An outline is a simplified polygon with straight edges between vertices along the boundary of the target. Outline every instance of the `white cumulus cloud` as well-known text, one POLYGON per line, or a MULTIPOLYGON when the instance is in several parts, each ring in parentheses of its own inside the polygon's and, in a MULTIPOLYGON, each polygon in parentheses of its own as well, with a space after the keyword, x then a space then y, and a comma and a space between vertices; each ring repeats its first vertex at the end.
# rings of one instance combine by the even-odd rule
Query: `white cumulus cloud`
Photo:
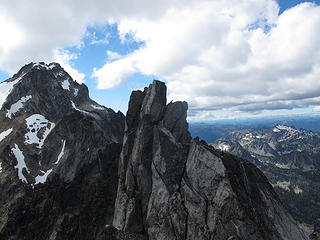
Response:
POLYGON ((65 71, 69 73, 73 80, 79 82, 77 83, 81 84, 85 82, 84 77, 85 79, 85 74, 79 72, 78 70, 71 66, 71 60, 75 59, 78 57, 76 55, 69 52, 70 51, 62 50, 55 50, 54 56, 55 60, 55 62, 59 63, 64 69, 65 71))
POLYGON ((315 112, 320 112, 320 105, 316 106, 313 108, 314 113, 315 112))
MULTIPOLYGON (((300 108, 319 103, 318 98, 320 94, 320 50, 318 46, 320 39, 320 7, 310 3, 300 4, 278 16, 279 7, 275 1, 259 1, 205 1, 200 3, 188 5, 182 8, 168 9, 162 18, 154 19, 127 18, 119 22, 119 28, 122 35, 133 32, 136 41, 145 41, 145 45, 140 49, 114 62, 106 64, 102 69, 108 67, 108 76, 100 75, 98 79, 99 86, 104 88, 104 83, 122 83, 133 71, 159 76, 159 78, 167 81, 171 100, 188 100, 192 111, 206 111, 229 110, 233 115, 235 111, 255 112, 266 110, 287 109, 300 108)), ((205 112, 205 116, 213 116, 205 112)))
POLYGON ((93 76, 97 78, 98 80, 98 88, 101 89, 108 89, 113 88, 119 85, 125 81, 125 79, 137 71, 135 68, 131 58, 129 57, 125 57, 127 58, 121 58, 118 60, 111 62, 106 63, 102 68, 98 69, 94 69, 94 71, 93 76))

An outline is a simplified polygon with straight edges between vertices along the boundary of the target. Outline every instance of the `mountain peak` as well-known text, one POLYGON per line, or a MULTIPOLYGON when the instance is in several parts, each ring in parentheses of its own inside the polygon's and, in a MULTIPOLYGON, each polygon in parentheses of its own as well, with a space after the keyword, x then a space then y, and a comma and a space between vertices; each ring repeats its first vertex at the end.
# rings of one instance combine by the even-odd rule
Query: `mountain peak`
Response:
POLYGON ((62 69, 62 68, 59 63, 51 62, 53 63, 47 64, 43 62, 31 62, 31 63, 24 65, 16 74, 15 73, 11 79, 17 79, 17 78, 22 76, 33 70, 47 70, 49 71, 53 69, 54 68, 62 69))
POLYGON ((253 165, 232 155, 216 150, 205 143, 191 139, 186 120, 187 102, 172 102, 166 105, 166 88, 163 82, 155 81, 143 91, 136 91, 132 93, 126 118, 126 127, 119 168, 119 181, 113 222, 113 226, 122 231, 137 233, 142 233, 149 239, 249 239, 271 239, 304 239, 303 234, 283 208, 271 186, 263 174, 253 165))
POLYGON ((280 124, 277 124, 274 128, 274 132, 278 132, 282 130, 284 131, 288 131, 293 132, 291 131, 296 131, 296 128, 292 126, 288 126, 280 124))
POLYGON ((102 106, 89 98, 88 89, 84 84, 80 85, 72 79, 68 73, 58 64, 30 63, 21 68, 19 72, 9 79, 0 84, 0 220, 0 239, 26 239, 30 240, 57 239, 96 239, 98 227, 100 232, 104 230, 105 224, 111 221, 116 189, 118 160, 124 129, 124 115, 120 112, 116 113, 111 109, 102 106), (79 231, 79 226, 86 228, 85 232, 79 231), (88 227, 92 223, 96 226, 88 227), (94 215, 95 220, 90 217, 94 215))
POLYGON ((25 105, 24 109, 27 111, 46 114, 44 113, 51 112, 47 115, 50 119, 59 118, 67 111, 72 108, 76 109, 80 109, 80 106, 87 102, 92 102, 92 105, 99 105, 90 100, 88 89, 84 84, 80 85, 72 79, 72 77, 57 63, 46 64, 42 62, 38 63, 30 63, 24 66, 11 78, 1 83, 0 84, 1 95, 0 96, 0 107, 7 111, 12 111, 11 107, 18 114, 15 106, 20 105, 19 110, 25 105), (40 104, 33 104, 32 109, 29 109, 31 103, 36 101, 40 104), (43 102, 47 104, 41 104, 43 102))
POLYGON ((11 81, 19 79, 20 80, 25 76, 29 74, 34 74, 34 72, 47 72, 48 75, 54 75, 54 79, 61 82, 62 81, 66 79, 69 79, 71 83, 72 82, 78 83, 72 79, 72 77, 63 69, 59 63, 53 62, 49 64, 47 64, 43 62, 37 62, 35 63, 31 62, 31 63, 24 65, 17 73, 13 75, 13 77, 5 81, 11 81))
MULTIPOLYGON (((58 131, 61 122, 67 122, 71 119, 75 120, 74 115, 78 119, 85 119, 88 123, 92 123, 91 129, 97 128, 102 133, 101 141, 114 141, 119 142, 122 137, 120 133, 123 131, 124 120, 122 113, 116 113, 111 109, 105 108, 89 98, 88 88, 84 84, 80 85, 72 79, 68 73, 57 63, 46 64, 41 62, 39 63, 30 63, 21 68, 18 73, 6 81, 0 83, 0 120, 2 123, 0 130, 1 142, 9 144, 19 165, 24 167, 19 168, 19 176, 25 182, 31 184, 37 183, 37 177, 47 174, 47 168, 52 170, 57 159, 49 161, 53 156, 44 156, 45 149, 50 145, 50 137, 52 132, 58 131), (38 155, 36 159, 31 156, 24 156, 23 152, 38 155), (113 120, 111 119, 118 119, 118 123, 109 123, 109 127, 104 124, 113 120), (117 125, 113 127, 114 131, 110 129, 113 125, 117 125), (27 169, 23 174, 22 169, 27 169)), ((72 178, 72 175, 65 174, 65 178, 72 178)), ((51 151, 59 151, 51 146, 51 151)), ((62 145, 58 141, 57 146, 62 145)), ((62 139, 63 145, 66 141, 62 139)))

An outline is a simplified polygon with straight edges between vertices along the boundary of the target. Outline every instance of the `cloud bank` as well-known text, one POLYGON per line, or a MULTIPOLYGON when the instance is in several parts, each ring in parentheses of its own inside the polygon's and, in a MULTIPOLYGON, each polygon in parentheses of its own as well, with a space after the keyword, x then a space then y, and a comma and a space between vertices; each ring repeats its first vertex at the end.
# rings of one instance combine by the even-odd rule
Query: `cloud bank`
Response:
POLYGON ((131 75, 137 72, 147 75, 154 75, 167 82, 170 100, 185 100, 189 102, 190 115, 197 119, 207 119, 214 118, 214 111, 227 111, 231 114, 242 112, 255 113, 265 110, 301 108, 320 105, 320 50, 318 46, 320 41, 320 7, 311 3, 303 3, 285 11, 279 16, 279 6, 275 0, 228 0, 206 1, 194 0, 172 1, 102 1, 98 0, 80 4, 76 1, 65 1, 59 0, 49 5, 39 5, 39 1, 13 1, 0 3, 0 26, 6 26, 10 31, 0 37, 0 68, 12 72, 16 71, 17 67, 29 61, 48 59, 56 60, 61 48, 65 46, 81 45, 87 26, 95 24, 117 23, 120 35, 124 42, 126 34, 132 35, 134 40, 146 43, 141 48, 125 56, 112 52, 106 54, 107 63, 102 67, 94 69, 93 76, 97 78, 98 88, 103 89, 119 86, 131 75))

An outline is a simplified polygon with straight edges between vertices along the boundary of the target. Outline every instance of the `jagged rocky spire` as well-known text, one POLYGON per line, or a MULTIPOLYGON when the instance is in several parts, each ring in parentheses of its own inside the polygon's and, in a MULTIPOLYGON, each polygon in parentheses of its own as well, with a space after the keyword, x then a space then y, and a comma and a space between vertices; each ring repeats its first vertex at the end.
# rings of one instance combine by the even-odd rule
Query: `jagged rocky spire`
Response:
POLYGON ((124 231, 145 234, 150 240, 177 239, 244 239, 248 240, 267 239, 306 239, 292 218, 287 213, 279 201, 272 187, 262 173, 253 165, 230 154, 224 153, 196 140, 191 140, 186 119, 187 103, 183 102, 170 103, 166 106, 166 89, 165 84, 155 80, 150 86, 143 91, 136 91, 132 93, 127 114, 124 141, 120 159, 119 176, 120 174, 113 224, 117 228, 124 231))
MULTIPOLYGON (((156 152, 156 148, 160 151, 172 154, 172 148, 178 147, 178 151, 187 152, 183 144, 191 140, 186 119, 187 102, 183 102, 171 103, 166 106, 166 88, 165 84, 159 81, 153 81, 155 82, 143 91, 134 91, 131 96, 126 120, 125 135, 120 162, 120 175, 118 196, 115 208, 116 213, 115 216, 114 224, 119 227, 123 225, 124 229, 130 231, 141 232, 145 230, 149 199, 152 192, 153 163, 153 157, 156 152), (168 134, 179 142, 171 146, 160 146, 161 143, 160 138, 167 138, 168 134)), ((168 176, 168 187, 177 188, 173 184, 177 184, 182 176, 183 166, 182 159, 178 153, 176 159, 174 155, 169 159, 165 158, 163 164, 165 168, 179 168, 174 176, 168 176)))

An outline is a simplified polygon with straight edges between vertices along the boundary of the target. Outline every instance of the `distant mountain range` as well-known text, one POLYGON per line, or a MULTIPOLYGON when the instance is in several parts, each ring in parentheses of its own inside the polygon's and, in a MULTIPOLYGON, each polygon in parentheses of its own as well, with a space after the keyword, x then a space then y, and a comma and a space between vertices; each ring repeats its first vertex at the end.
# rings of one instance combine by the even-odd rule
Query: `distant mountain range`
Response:
POLYGON ((240 130, 231 132, 224 137, 211 144, 215 148, 230 152, 236 155, 252 162, 262 170, 286 205, 292 215, 298 220, 313 224, 319 229, 320 225, 320 133, 308 130, 298 129, 291 126, 281 125, 277 125, 271 128, 256 130, 240 130))
POLYGON ((193 122, 189 124, 189 130, 192 136, 194 137, 198 136, 202 139, 210 143, 215 141, 233 131, 238 130, 244 130, 248 129, 252 130, 267 129, 272 127, 276 125, 281 125, 292 126, 297 129, 301 129, 310 130, 314 132, 320 132, 320 115, 301 115, 297 116, 270 117, 263 118, 243 119, 222 120, 218 120, 209 122, 193 122))

